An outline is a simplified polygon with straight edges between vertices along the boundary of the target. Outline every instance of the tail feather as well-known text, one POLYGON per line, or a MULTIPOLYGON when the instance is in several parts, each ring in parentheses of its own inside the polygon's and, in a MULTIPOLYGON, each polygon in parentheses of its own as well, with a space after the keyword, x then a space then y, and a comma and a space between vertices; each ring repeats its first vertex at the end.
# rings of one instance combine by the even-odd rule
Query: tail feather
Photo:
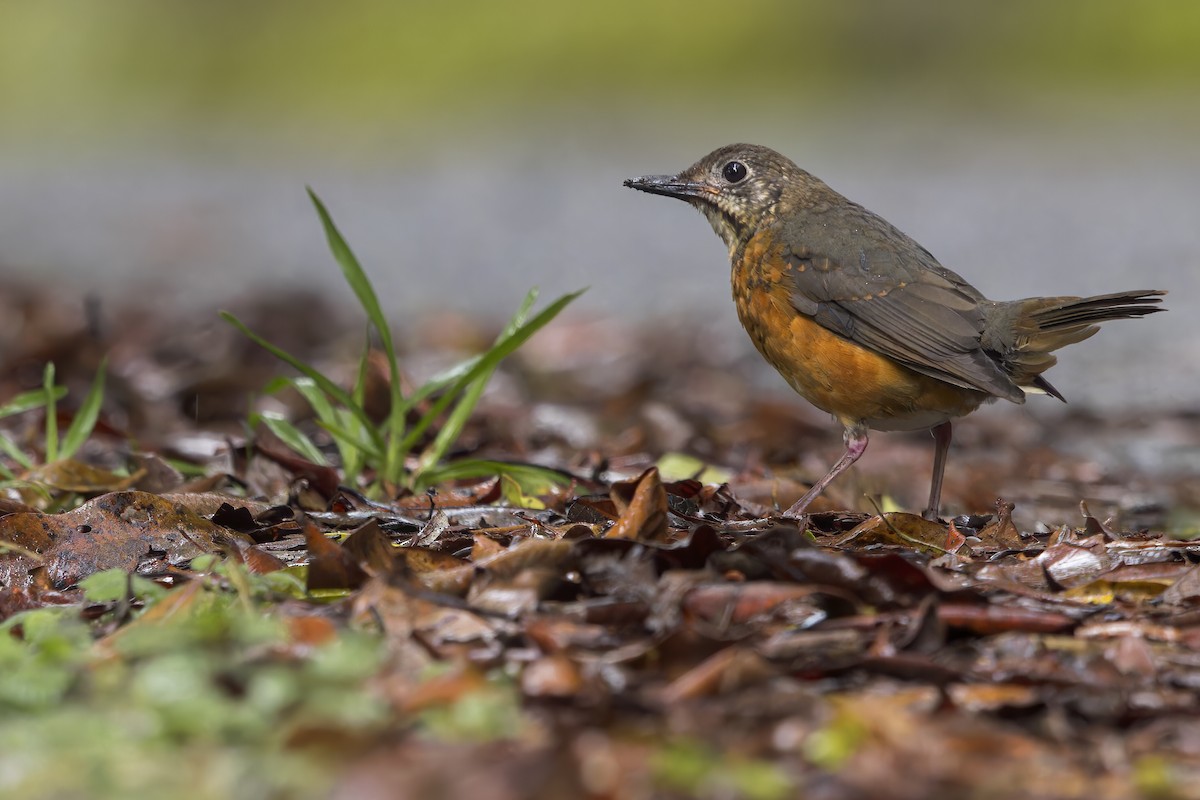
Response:
MULTIPOLYGON (((1139 317, 1165 310, 1159 304, 1166 292, 1153 290, 1139 290, 1082 298, 1049 298, 1049 305, 1030 311, 1029 316, 1039 330, 1044 331, 1095 324, 1113 320, 1139 317)), ((1022 301, 1028 304, 1035 301, 1022 301)))
POLYGON ((996 320, 1007 318, 1012 334, 996 350, 1003 353, 1004 366, 1016 383, 1024 389, 1046 393, 1065 401, 1062 395, 1041 375, 1057 361, 1052 353, 1061 347, 1081 341, 1096 333, 1100 324, 1112 320, 1136 318, 1166 310, 1159 305, 1166 292, 1157 290, 1136 290, 1082 298, 1076 297, 1032 298, 998 305, 996 320))

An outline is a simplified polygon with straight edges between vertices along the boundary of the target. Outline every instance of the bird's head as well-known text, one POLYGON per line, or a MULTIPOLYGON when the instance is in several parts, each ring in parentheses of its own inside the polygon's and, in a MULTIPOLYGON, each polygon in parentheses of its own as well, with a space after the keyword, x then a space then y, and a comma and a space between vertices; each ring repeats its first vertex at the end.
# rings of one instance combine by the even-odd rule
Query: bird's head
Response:
POLYGON ((732 253, 773 216, 785 189, 815 180, 784 156, 766 147, 747 144, 733 144, 718 149, 676 175, 644 176, 623 181, 625 186, 651 193, 683 199, 703 212, 732 253))

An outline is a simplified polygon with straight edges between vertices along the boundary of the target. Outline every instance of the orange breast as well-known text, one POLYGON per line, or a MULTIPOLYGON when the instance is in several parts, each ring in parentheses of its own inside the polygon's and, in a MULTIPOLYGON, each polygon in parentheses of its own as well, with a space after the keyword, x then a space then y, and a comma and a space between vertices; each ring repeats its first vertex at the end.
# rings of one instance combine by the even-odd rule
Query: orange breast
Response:
POLYGON ((732 271, 733 294, 739 317, 758 350, 799 394, 846 425, 862 423, 879 430, 912 430, 926 428, 975 410, 988 397, 985 393, 958 387, 914 371, 888 357, 834 334, 791 306, 787 263, 764 247, 760 237, 753 238, 732 271))

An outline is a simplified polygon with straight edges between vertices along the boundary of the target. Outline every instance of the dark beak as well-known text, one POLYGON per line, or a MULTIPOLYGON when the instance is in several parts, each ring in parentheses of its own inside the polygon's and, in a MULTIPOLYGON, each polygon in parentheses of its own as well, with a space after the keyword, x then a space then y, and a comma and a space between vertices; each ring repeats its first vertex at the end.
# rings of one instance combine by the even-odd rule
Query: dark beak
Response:
POLYGON ((657 176, 646 176, 625 180, 623 185, 632 188, 649 193, 662 195, 686 200, 705 197, 716 193, 706 184, 684 180, 679 176, 659 175, 657 176))

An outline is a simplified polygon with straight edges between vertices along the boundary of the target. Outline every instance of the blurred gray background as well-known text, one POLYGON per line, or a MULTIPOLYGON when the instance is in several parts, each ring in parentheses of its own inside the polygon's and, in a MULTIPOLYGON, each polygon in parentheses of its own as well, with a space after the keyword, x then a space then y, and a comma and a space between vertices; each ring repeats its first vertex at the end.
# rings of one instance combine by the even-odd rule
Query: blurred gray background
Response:
POLYGON ((1068 352, 1051 379, 1075 404, 1197 408, 1200 395, 1200 4, 1184 0, 1088 0, 984 2, 660 2, 385 2, 59 0, 53 3, 0 2, 0 267, 5 282, 45 282, 64 294, 143 299, 195 308, 281 287, 326 289, 352 304, 303 190, 307 183, 321 194, 399 323, 444 309, 506 317, 532 284, 549 294, 592 286, 570 314, 630 320, 693 319, 749 349, 730 304, 725 250, 701 217, 682 205, 622 189, 626 176, 679 170, 719 145, 739 140, 768 144, 894 223, 994 298, 1168 288, 1170 314, 1119 324, 1068 352))

